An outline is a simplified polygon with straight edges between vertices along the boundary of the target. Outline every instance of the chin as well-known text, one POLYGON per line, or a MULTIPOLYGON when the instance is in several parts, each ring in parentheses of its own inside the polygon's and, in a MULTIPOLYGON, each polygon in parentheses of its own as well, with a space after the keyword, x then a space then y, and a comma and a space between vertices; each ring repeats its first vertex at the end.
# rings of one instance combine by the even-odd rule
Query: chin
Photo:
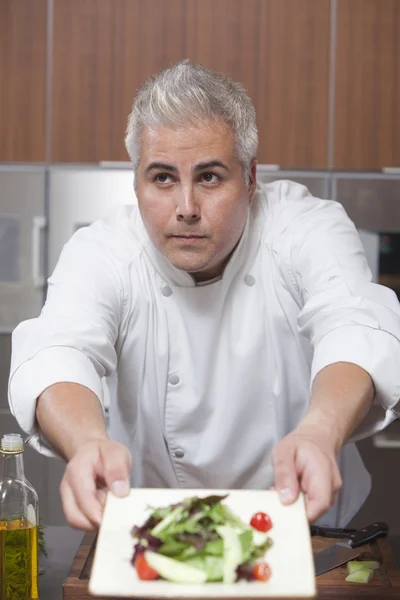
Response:
POLYGON ((182 271, 184 271, 188 273, 193 274, 207 270, 207 265, 201 265, 189 263, 182 261, 170 261, 173 266, 178 269, 182 271))

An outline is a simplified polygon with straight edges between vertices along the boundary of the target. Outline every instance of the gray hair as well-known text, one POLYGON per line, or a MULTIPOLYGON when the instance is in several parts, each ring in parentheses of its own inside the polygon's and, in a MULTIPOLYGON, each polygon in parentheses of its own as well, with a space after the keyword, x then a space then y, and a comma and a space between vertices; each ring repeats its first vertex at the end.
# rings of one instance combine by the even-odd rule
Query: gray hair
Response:
POLYGON ((255 109, 243 86, 239 83, 233 81, 226 76, 192 63, 186 59, 161 72, 147 81, 136 95, 128 121, 125 140, 125 144, 136 173, 140 158, 142 134, 145 127, 170 126, 174 127, 206 120, 211 121, 223 120, 231 127, 235 135, 237 156, 243 166, 246 181, 248 178, 252 159, 256 156, 258 141, 255 109))

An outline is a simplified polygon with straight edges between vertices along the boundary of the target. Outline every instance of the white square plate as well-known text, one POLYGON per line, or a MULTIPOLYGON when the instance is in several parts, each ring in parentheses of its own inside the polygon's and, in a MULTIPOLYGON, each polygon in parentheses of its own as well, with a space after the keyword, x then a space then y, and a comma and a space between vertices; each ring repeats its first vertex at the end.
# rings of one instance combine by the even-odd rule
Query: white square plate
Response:
POLYGON ((291 506, 283 506, 275 491, 161 489, 132 489, 129 496, 121 499, 109 494, 100 528, 88 591, 94 595, 137 598, 223 598, 227 599, 284 597, 307 598, 316 596, 315 576, 309 527, 307 520, 303 495, 291 506), (142 525, 149 515, 148 506, 159 507, 179 502, 190 496, 204 497, 213 494, 229 494, 225 502, 240 518, 249 523, 253 514, 260 511, 265 512, 270 516, 274 527, 269 532, 274 544, 265 556, 273 574, 268 582, 241 582, 229 585, 221 583, 189 584, 173 583, 162 580, 150 581, 140 581, 131 562, 134 545, 131 530, 134 525, 142 525))

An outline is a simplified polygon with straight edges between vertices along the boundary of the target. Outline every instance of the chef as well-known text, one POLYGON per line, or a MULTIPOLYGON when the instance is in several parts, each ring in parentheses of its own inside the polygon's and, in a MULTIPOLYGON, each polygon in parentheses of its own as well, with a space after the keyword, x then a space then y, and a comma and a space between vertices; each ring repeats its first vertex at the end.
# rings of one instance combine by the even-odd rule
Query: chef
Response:
POLYGON ((49 281, 47 300, 39 317, 21 323, 14 332, 9 390, 10 409, 36 449, 45 454, 62 456, 67 463, 60 489, 65 515, 73 527, 90 530, 99 526, 107 489, 122 497, 133 487, 277 489, 283 503, 290 504, 304 491, 309 520, 343 527, 361 507, 370 490, 370 479, 353 441, 382 429, 395 419, 400 393, 400 307, 394 292, 373 283, 357 231, 340 204, 312 197, 305 187, 287 180, 265 185, 256 182, 257 130, 253 106, 241 84, 185 60, 156 75, 137 93, 127 127, 126 146, 133 163, 137 205, 123 206, 111 216, 77 232, 67 244, 49 281), (110 391, 109 428, 104 421, 103 381, 110 391))

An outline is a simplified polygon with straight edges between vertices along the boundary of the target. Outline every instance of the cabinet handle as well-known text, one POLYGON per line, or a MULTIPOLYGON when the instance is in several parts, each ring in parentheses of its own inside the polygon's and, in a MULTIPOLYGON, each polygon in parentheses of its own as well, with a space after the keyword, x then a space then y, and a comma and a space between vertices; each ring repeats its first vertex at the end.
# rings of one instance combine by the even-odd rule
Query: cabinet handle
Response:
POLYGON ((32 253, 32 277, 33 285, 39 288, 44 286, 45 280, 44 274, 42 273, 41 256, 40 247, 41 249, 41 235, 46 227, 46 219, 42 216, 36 216, 33 218, 32 227, 31 247, 32 253))
POLYGON ((383 167, 382 170, 383 173, 390 175, 390 174, 395 175, 399 175, 400 173, 400 167, 383 167))

